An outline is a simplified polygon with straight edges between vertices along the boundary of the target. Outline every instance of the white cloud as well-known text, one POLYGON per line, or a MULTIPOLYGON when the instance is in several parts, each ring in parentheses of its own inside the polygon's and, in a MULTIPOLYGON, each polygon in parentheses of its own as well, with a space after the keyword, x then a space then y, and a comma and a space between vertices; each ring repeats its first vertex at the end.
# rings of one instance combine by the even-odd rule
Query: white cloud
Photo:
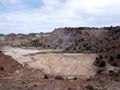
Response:
POLYGON ((15 5, 20 3, 20 0, 0 0, 0 4, 5 5, 15 5))
MULTIPOLYGON (((120 24, 119 21, 120 23, 119 15, 120 17, 120 5, 119 7, 120 1, 118 0, 99 0, 101 1, 95 0, 43 0, 43 4, 41 8, 32 9, 28 10, 23 9, 19 11, 3 14, 0 15, 0 30, 9 30, 9 29, 17 30, 17 32, 33 32, 50 31, 57 27, 74 26, 94 26, 115 25, 120 24)), ((0 3, 8 3, 21 5, 22 0, 0 0, 0 3)))

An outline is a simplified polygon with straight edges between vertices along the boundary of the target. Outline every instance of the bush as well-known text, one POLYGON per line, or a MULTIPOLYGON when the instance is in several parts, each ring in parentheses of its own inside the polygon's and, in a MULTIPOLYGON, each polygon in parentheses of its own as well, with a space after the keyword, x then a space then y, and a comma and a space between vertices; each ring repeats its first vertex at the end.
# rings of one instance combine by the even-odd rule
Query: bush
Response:
POLYGON ((79 78, 75 77, 74 78, 73 80, 77 80, 79 78))
POLYGON ((120 53, 115 56, 117 57, 115 58, 120 59, 120 53))
POLYGON ((110 70, 109 73, 109 75, 115 77, 119 77, 120 76, 120 72, 115 72, 112 70, 110 70))
POLYGON ((114 66, 120 66, 116 63, 118 62, 113 61, 109 63, 111 64, 109 65, 114 66))
POLYGON ((4 67, 2 66, 0 66, 0 71, 3 71, 4 69, 4 67))
POLYGON ((55 77, 55 80, 64 80, 64 78, 62 76, 58 75, 55 77))
POLYGON ((103 56, 101 55, 100 54, 99 59, 103 59, 103 56))
POLYGON ((44 77, 44 79, 48 79, 49 78, 47 74, 45 74, 44 77))
POLYGON ((1 54, 3 52, 1 51, 0 51, 1 54))
POLYGON ((112 56, 110 56, 109 61, 114 61, 114 57, 112 56))
POLYGON ((101 61, 99 65, 99 67, 105 67, 106 65, 105 61, 101 61))
POLYGON ((101 74, 104 70, 105 69, 100 69, 96 71, 96 74, 101 74))
POLYGON ((93 86, 89 85, 87 85, 86 88, 90 90, 95 90, 93 86))

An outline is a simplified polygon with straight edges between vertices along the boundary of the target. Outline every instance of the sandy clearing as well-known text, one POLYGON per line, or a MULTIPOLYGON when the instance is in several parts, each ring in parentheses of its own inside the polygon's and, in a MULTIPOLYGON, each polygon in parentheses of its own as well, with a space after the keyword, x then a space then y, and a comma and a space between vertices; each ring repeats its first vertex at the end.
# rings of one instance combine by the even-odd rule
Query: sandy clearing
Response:
POLYGON ((67 53, 62 53, 64 54, 60 53, 59 54, 55 53, 41 54, 36 54, 34 53, 45 52, 43 51, 48 52, 52 50, 32 50, 17 48, 7 48, 5 52, 6 55, 8 55, 12 56, 15 60, 24 65, 25 64, 26 64, 30 67, 37 69, 39 69, 43 70, 43 72, 48 74, 52 74, 57 75, 55 74, 68 75, 77 75, 90 76, 95 74, 94 70, 92 66, 93 63, 97 55, 95 54, 85 54, 77 53, 79 54, 67 53), (35 55, 30 55, 30 54, 34 54, 35 55))
POLYGON ((29 62, 29 66, 33 67, 34 68, 38 68, 44 70, 44 72, 51 74, 51 73, 54 74, 69 75, 94 75, 95 73, 92 67, 93 61, 95 60, 96 56, 95 54, 43 54, 39 55, 36 55, 31 57, 35 59, 35 61, 31 62, 29 62))

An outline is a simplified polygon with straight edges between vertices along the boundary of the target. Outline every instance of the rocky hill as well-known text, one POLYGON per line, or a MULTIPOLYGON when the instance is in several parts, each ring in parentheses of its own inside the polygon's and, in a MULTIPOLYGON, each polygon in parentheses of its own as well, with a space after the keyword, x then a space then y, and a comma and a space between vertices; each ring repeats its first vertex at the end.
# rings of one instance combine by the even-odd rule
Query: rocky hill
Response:
POLYGON ((97 53, 99 57, 97 58, 94 64, 96 66, 100 66, 102 61, 102 65, 104 61, 105 65, 102 66, 104 66, 107 64, 111 66, 118 67, 120 67, 120 26, 112 27, 113 26, 109 27, 98 28, 92 27, 84 27, 70 28, 72 27, 58 28, 53 31, 54 32, 46 33, 40 33, 22 34, 13 34, 5 35, 1 34, 0 37, 0 39, 3 44, 2 46, 5 45, 9 45, 13 47, 27 47, 25 48, 32 47, 36 47, 42 49, 61 49, 65 52, 70 53, 97 53))
POLYGON ((14 34, 5 35, 1 34, 0 37, 0 41, 4 41, 4 44, 7 45, 7 44, 13 46, 18 47, 16 46, 33 47, 51 48, 54 49, 65 49, 65 51, 70 52, 76 52, 74 53, 80 52, 97 53, 102 52, 106 52, 113 48, 119 47, 120 31, 120 27, 118 26, 116 27, 112 27, 94 28, 85 27, 69 28, 71 27, 59 28, 55 29, 53 32, 49 33, 39 33, 21 34, 14 34), (115 43, 117 44, 114 44, 115 43))

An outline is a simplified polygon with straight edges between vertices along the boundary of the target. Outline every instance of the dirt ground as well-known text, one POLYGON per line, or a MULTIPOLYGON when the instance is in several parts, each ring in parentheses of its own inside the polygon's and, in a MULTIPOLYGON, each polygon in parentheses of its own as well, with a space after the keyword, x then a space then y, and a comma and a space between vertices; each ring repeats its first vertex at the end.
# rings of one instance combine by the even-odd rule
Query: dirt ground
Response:
POLYGON ((77 53, 79 54, 67 53, 58 53, 58 51, 54 51, 54 53, 53 54, 53 50, 35 50, 16 48, 6 48, 5 50, 4 48, 4 53, 13 57, 14 59, 25 67, 21 69, 16 71, 14 74, 9 77, 4 77, 0 78, 0 90, 120 90, 120 80, 116 79, 117 80, 114 80, 107 76, 103 76, 99 77, 95 76, 94 78, 95 71, 94 73, 94 67, 93 69, 92 64, 95 59, 97 55, 95 54, 85 54, 77 53), (64 80, 56 80, 54 76, 55 75, 59 75, 57 74, 64 76, 64 80), (74 77, 78 76, 80 77, 75 79, 71 78, 72 75, 74 77), (48 75, 48 79, 45 78, 45 74, 47 74, 48 75), (87 77, 92 76, 92 75, 94 76, 89 78, 87 77), (85 78, 84 78, 81 76, 85 76, 85 78), (53 74, 53 78, 52 76, 53 74))
POLYGON ((77 75, 89 77, 87 76, 93 76, 95 74, 94 67, 93 69, 92 65, 97 55, 95 54, 85 54, 77 53, 79 54, 67 53, 54 53, 50 52, 53 50, 33 50, 32 48, 32 50, 17 48, 6 48, 5 50, 5 54, 8 55, 12 56, 14 59, 24 66, 25 65, 32 68, 43 70, 44 73, 56 75, 58 74, 63 75, 77 75), (48 53, 45 53, 46 52, 48 53))

